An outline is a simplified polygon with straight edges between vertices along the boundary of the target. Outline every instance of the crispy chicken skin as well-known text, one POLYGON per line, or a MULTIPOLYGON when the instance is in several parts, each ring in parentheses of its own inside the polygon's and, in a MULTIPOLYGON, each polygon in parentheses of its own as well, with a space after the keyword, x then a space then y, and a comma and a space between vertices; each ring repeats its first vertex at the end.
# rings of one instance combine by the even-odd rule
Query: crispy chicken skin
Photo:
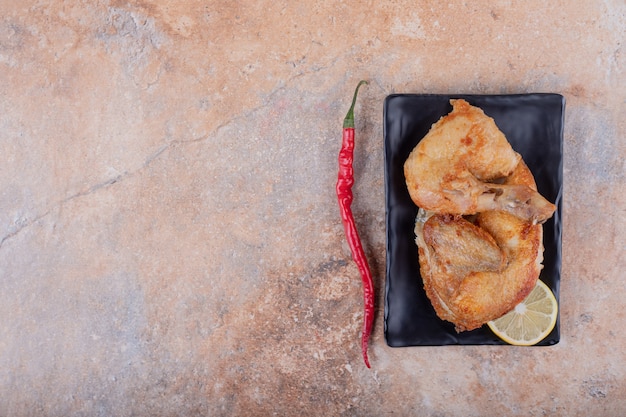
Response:
POLYGON ((404 171, 408 190, 412 200, 420 207, 434 212, 464 215, 490 210, 503 210, 522 218, 537 223, 542 223, 551 216, 555 209, 554 205, 549 202, 533 189, 524 184, 497 184, 497 180, 511 175, 521 159, 520 155, 513 150, 503 133, 497 127, 493 119, 485 115, 481 109, 470 105, 464 100, 451 100, 453 110, 433 125, 431 129, 410 154, 404 166, 404 171))
POLYGON ((407 184, 411 197, 420 209, 415 224, 416 243, 418 247, 420 269, 426 293, 439 317, 454 324, 457 331, 473 330, 511 310, 528 295, 534 287, 542 268, 543 254, 543 231, 541 223, 551 216, 555 207, 539 194, 532 174, 520 156, 511 147, 494 122, 479 109, 462 100, 453 102, 453 112, 436 123, 428 134, 413 151, 405 165, 407 184))
POLYGON ((506 265, 507 258, 494 239, 489 233, 460 216, 456 216, 445 214, 433 214, 423 225, 423 239, 435 257, 435 261, 444 269, 463 275, 475 271, 501 271, 506 265))

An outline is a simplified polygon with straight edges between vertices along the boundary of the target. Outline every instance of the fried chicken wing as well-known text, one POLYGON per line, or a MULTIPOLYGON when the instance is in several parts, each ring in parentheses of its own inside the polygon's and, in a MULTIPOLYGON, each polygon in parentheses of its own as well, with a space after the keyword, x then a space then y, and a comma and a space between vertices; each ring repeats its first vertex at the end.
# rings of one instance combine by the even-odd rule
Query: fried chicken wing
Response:
POLYGON ((447 270, 452 270, 458 275, 466 274, 472 271, 500 271, 506 266, 506 256, 492 236, 484 230, 478 227, 462 217, 445 214, 430 214, 422 211, 421 218, 426 219, 423 223, 423 240, 431 250, 428 254, 435 256, 431 260, 447 270))
POLYGON ((500 210, 509 212, 523 219, 542 224, 556 210, 554 206, 533 189, 524 184, 497 184, 498 180, 509 176, 520 162, 521 156, 514 151, 504 135, 498 128, 493 119, 485 115, 481 109, 470 105, 464 100, 451 100, 453 111, 440 119, 431 129, 410 154, 404 166, 407 187, 412 200, 420 207, 434 212, 464 215, 490 210, 500 210))

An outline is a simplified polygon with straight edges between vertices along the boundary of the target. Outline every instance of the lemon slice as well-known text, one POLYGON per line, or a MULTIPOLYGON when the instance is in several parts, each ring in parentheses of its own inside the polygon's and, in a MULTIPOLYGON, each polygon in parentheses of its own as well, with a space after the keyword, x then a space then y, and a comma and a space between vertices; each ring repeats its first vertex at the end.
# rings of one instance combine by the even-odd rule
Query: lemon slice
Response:
POLYGON ((553 293, 546 284, 538 280, 535 287, 527 297, 512 310, 503 316, 487 323, 490 328, 499 338, 512 345, 527 346, 535 345, 545 338, 553 329, 556 323, 558 311, 558 305, 553 293))

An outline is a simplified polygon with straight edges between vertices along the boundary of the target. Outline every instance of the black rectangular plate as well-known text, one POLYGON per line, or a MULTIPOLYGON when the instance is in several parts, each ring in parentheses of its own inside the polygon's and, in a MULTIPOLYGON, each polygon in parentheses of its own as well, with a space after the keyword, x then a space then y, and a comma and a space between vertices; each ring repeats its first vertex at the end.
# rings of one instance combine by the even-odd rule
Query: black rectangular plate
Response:
MULTIPOLYGON (((414 241, 414 222, 418 209, 409 197, 402 167, 410 152, 426 134, 434 123, 452 110, 450 99, 463 98, 493 118, 512 146, 521 155, 535 177, 539 192, 558 207, 556 212, 544 225, 544 267, 539 278, 553 290, 558 302, 561 262, 561 214, 563 150, 562 143, 565 101, 562 95, 540 93, 509 95, 433 95, 397 94, 388 96, 384 103, 384 138, 387 250, 385 309, 385 337, 388 345, 393 347, 455 345, 487 345, 506 344, 493 334, 486 325, 473 331, 457 333, 453 325, 438 318, 424 291, 419 269, 417 247, 414 241)), ((559 318, 553 331, 539 345, 555 345, 560 339, 559 318)))

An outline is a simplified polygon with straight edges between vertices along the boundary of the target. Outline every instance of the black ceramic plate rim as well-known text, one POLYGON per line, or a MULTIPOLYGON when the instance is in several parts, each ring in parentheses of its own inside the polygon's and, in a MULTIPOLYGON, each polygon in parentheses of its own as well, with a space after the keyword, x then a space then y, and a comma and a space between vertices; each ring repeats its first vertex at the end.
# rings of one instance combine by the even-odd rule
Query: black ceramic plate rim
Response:
MULTIPOLYGON (((557 212, 544 226, 544 240, 548 226, 548 234, 552 235, 548 250, 551 276, 546 278, 543 273, 540 277, 552 290, 558 301, 559 297, 561 246, 562 149, 564 108, 565 102, 562 95, 551 93, 532 93, 526 94, 483 95, 465 94, 391 94, 384 101, 384 125, 385 183, 387 238, 387 259, 385 293, 385 338, 388 345, 394 347, 460 345, 508 345, 491 332, 486 325, 476 330, 457 334, 453 325, 438 319, 424 293, 418 269, 416 278, 421 294, 402 294, 404 304, 413 297, 420 308, 430 311, 420 313, 420 317, 400 317, 400 320, 419 321, 411 330, 402 335, 402 328, 391 329, 389 323, 405 312, 392 308, 399 291, 390 291, 396 283, 392 269, 402 255, 394 252, 394 244, 401 234, 405 241, 408 233, 413 241, 413 230, 397 230, 391 217, 393 210, 401 209, 410 211, 408 207, 389 207, 392 195, 404 192, 408 196, 405 185, 398 186, 398 163, 403 162, 410 151, 437 119, 451 111, 451 105, 447 110, 437 113, 437 117, 427 122, 418 122, 422 131, 419 138, 413 136, 407 148, 407 137, 398 137, 396 130, 400 122, 399 135, 409 135, 410 127, 404 126, 406 120, 426 107, 408 109, 390 108, 396 100, 403 100, 420 105, 436 103, 439 107, 453 98, 462 98, 482 108, 511 139, 500 123, 509 123, 511 128, 517 122, 503 116, 501 121, 497 113, 507 114, 518 106, 524 106, 531 113, 542 114, 540 107, 546 107, 549 127, 545 128, 551 154, 549 164, 543 162, 540 171, 546 167, 552 174, 550 180, 553 184, 551 192, 552 200, 557 206, 557 212), (402 155, 398 155, 398 145, 395 141, 405 146, 402 155), (496 109, 499 102, 504 103, 504 109, 496 109), (429 335, 427 327, 435 330, 429 335), (424 306, 425 299, 428 305, 424 306)), ((536 346, 551 346, 560 341, 560 317, 557 317, 557 323, 551 334, 536 346)), ((539 187, 541 179, 529 163, 539 187)), ((534 148, 524 150, 527 154, 535 152, 534 148)), ((528 155, 516 148, 526 160, 528 155)), ((515 139, 510 142, 515 149, 515 139)), ((414 246, 415 256, 418 249, 414 246)), ((413 210, 417 210, 413 203, 413 210)))

